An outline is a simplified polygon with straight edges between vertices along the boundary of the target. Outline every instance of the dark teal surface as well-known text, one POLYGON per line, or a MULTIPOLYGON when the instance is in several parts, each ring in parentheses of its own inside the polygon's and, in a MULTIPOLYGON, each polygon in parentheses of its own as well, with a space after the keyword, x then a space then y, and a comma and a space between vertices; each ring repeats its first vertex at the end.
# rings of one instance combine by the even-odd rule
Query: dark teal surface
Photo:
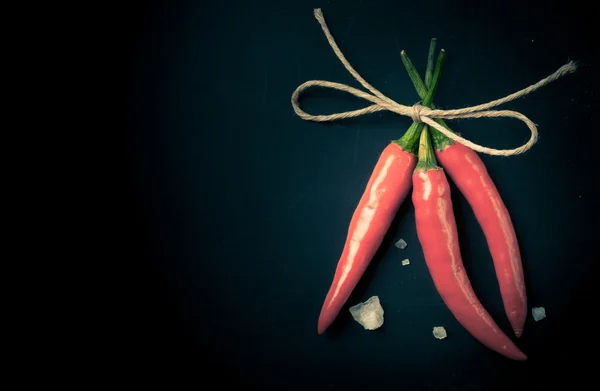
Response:
MULTIPOLYGON (((131 229, 138 266, 131 315, 132 327, 123 329, 135 362, 143 364, 144 379, 165 376, 175 382, 185 380, 199 388, 208 378, 247 389, 380 390, 472 390, 537 389, 562 377, 579 381, 591 374, 579 351, 597 352, 584 306, 591 306, 598 258, 597 162, 598 138, 596 47, 587 36, 592 32, 591 14, 575 2, 555 7, 545 2, 478 2, 304 1, 152 2, 131 10, 129 80, 131 131, 129 155, 135 224, 131 229), (369 333, 352 320, 346 308, 328 333, 317 336, 317 318, 345 240, 349 220, 382 149, 407 129, 411 119, 384 112, 324 125, 300 119, 292 110, 290 96, 298 84, 317 78, 359 87, 335 57, 312 13, 320 6, 332 33, 348 60, 366 80, 395 101, 409 105, 419 101, 398 54, 403 48, 423 73, 431 36, 448 54, 434 103, 442 109, 471 106, 502 97, 546 77, 571 59, 580 61, 580 70, 522 99, 501 107, 521 112, 539 125, 540 141, 526 154, 506 158, 482 156, 511 214, 521 248, 530 307, 545 306, 548 317, 538 323, 529 318, 522 338, 515 343, 530 357, 527 362, 513 362, 483 347, 456 322, 437 294, 428 273, 416 235, 410 197, 401 208, 387 239, 349 303, 355 304, 378 294, 385 311, 385 325, 369 333), (432 338, 432 327, 442 324, 450 335, 443 341, 432 338), (404 251, 392 246, 400 236, 409 244, 404 251), (410 266, 400 266, 403 258, 411 259, 410 266)), ((491 258, 482 233, 465 199, 451 187, 463 258, 476 293, 505 333, 511 331, 503 310, 491 258)), ((451 127, 476 143, 497 148, 513 148, 529 138, 527 127, 511 119, 449 121, 451 127)), ((366 103, 344 93, 310 89, 301 103, 306 112, 324 114, 363 107, 366 103)))

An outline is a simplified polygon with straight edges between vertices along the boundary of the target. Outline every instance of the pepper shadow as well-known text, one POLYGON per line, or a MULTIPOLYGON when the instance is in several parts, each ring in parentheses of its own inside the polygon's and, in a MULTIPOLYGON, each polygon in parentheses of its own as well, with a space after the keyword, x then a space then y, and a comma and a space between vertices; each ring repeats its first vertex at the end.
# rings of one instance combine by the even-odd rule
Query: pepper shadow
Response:
MULTIPOLYGON (((352 305, 349 303, 358 303, 365 295, 376 273, 378 266, 392 246, 397 231, 402 220, 408 215, 408 211, 412 208, 411 192, 410 191, 403 203, 402 203, 390 225, 389 229, 384 237, 380 246, 349 298, 333 323, 328 329, 326 334, 334 338, 345 332, 353 320, 349 310, 352 305)), ((383 333, 385 329, 385 322, 381 327, 372 332, 383 333)))

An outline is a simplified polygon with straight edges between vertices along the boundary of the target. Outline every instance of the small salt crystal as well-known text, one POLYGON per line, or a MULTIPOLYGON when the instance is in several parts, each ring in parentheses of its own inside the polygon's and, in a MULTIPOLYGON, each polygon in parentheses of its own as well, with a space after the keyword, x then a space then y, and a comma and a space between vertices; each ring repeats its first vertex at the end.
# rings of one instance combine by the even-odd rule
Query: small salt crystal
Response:
POLYGON ((411 264, 409 263, 411 262, 407 259, 405 259, 401 261, 403 267, 404 266, 411 264))
POLYGON ((367 330, 373 330, 379 328, 383 324, 384 320, 383 315, 384 315, 384 311, 380 304, 378 296, 373 296, 363 303, 361 303, 349 308, 349 310, 353 318, 367 330))
POLYGON ((395 243, 396 248, 403 249, 407 247, 407 244, 402 238, 395 243))
POLYGON ((447 335, 446 331, 444 327, 434 327, 433 330, 433 334, 435 338, 439 339, 443 339, 447 337, 447 335))
POLYGON ((543 307, 536 307, 532 308, 532 313, 533 317, 536 322, 546 317, 545 308, 543 307))

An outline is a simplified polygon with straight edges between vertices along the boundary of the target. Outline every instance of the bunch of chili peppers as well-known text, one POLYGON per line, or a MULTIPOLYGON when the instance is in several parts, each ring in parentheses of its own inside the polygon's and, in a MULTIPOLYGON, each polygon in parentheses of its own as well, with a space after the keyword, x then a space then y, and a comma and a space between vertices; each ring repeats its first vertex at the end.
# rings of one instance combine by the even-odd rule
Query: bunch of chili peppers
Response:
MULTIPOLYGON (((525 360, 526 356, 498 326, 480 302, 474 292, 464 268, 461 255, 447 174, 467 200, 484 232, 493 260, 506 314, 517 338, 522 334, 527 312, 527 300, 519 249, 511 218, 483 162, 475 151, 446 137, 438 131, 419 122, 414 122, 401 138, 390 143, 382 152, 351 220, 344 248, 336 269, 333 281, 325 300, 318 321, 318 333, 322 334, 333 322, 353 291, 380 245, 398 209, 412 188, 412 200, 414 205, 417 233, 427 265, 435 286, 444 302, 461 325, 475 338, 490 349, 514 360, 525 360)), ((404 51, 402 60, 424 106, 434 108, 433 99, 446 53, 441 49, 433 70, 436 41, 435 37, 431 42, 424 82, 404 51)), ((442 119, 435 121, 450 130, 442 119)))

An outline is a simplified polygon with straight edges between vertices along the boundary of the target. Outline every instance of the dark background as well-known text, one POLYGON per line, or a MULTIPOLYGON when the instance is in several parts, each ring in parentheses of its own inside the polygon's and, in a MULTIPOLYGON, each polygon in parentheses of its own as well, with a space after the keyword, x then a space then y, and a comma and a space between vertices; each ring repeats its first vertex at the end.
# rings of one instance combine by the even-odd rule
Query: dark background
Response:
MULTIPOLYGON (((124 133, 127 181, 121 199, 129 218, 119 225, 132 273, 123 278, 123 312, 117 324, 123 373, 138 374, 140 381, 190 382, 195 388, 208 380, 260 389, 516 389, 540 389, 563 378, 578 383, 594 374, 580 352, 596 353, 593 326, 598 226, 596 161, 598 139, 596 110, 598 77, 591 11, 577 2, 553 5, 546 2, 259 1, 135 2, 115 10, 118 42, 125 48, 127 128, 124 133), (503 108, 520 111, 539 125, 540 141, 526 154, 506 158, 482 156, 511 214, 519 240, 526 276, 529 307, 545 306, 548 317, 538 323, 529 318, 518 346, 530 357, 527 362, 513 362, 483 347, 454 320, 434 289, 417 240, 410 198, 401 208, 384 244, 350 301, 352 305, 378 294, 385 311, 385 325, 370 333, 352 320, 346 308, 325 336, 316 334, 317 318, 345 240, 348 222, 382 148, 409 128, 410 119, 385 112, 325 125, 302 120, 293 112, 289 97, 298 85, 313 78, 359 86, 338 62, 313 15, 313 9, 321 7, 332 33, 348 60, 366 80, 395 101, 409 105, 419 100, 398 56, 404 48, 420 71, 424 70, 430 37, 435 37, 448 54, 435 101, 440 108, 464 108, 502 97, 546 77, 572 58, 581 64, 577 72, 503 108), (434 339, 431 330, 442 324, 450 335, 444 340, 434 339), (409 243, 404 251, 392 246, 400 236, 409 243), (410 266, 400 266, 403 258, 411 259, 410 266)), ((452 187, 463 260, 478 296, 503 330, 510 333, 485 239, 465 199, 452 187)), ((528 140, 527 127, 513 119, 452 121, 451 126, 473 142, 497 148, 512 148, 528 140)), ((310 113, 331 113, 362 107, 365 103, 344 93, 310 89, 301 104, 310 113)))

